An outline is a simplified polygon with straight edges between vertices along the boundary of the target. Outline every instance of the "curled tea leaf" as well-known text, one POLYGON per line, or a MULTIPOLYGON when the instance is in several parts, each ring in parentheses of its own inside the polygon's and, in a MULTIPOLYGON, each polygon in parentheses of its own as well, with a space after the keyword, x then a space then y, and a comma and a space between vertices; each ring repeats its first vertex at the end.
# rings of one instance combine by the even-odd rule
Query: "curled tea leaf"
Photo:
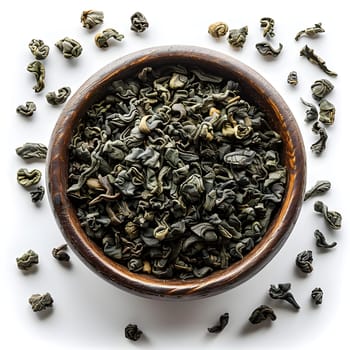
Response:
POLYGON ((34 265, 39 263, 39 257, 37 253, 32 250, 29 250, 21 256, 16 258, 17 266, 20 270, 24 270, 26 271, 32 268, 34 265))
POLYGON ((104 14, 102 11, 92 10, 87 10, 82 12, 80 20, 84 28, 91 29, 97 25, 102 24, 104 19, 104 14))
POLYGON ((275 36, 274 29, 275 20, 269 17, 264 17, 260 19, 260 25, 262 29, 263 27, 263 36, 266 37, 271 37, 271 38, 275 36))
POLYGON ((246 41, 246 38, 248 34, 248 26, 245 26, 239 29, 233 29, 229 31, 229 34, 227 40, 230 45, 234 47, 244 48, 243 47, 246 41))
POLYGON ((310 250, 306 250, 299 253, 296 258, 296 265, 302 272, 307 273, 311 273, 313 270, 312 261, 313 263, 313 258, 312 251, 310 250))
POLYGON ((121 34, 114 29, 113 28, 109 28, 104 30, 103 31, 102 33, 97 33, 95 37, 95 44, 100 48, 105 48, 109 47, 108 39, 114 39, 117 41, 122 41, 125 35, 121 34))
POLYGON ((31 101, 28 101, 24 104, 26 105, 19 105, 16 109, 16 111, 17 113, 27 117, 28 116, 32 116, 33 114, 36 110, 36 105, 35 103, 31 101))
POLYGON ((32 39, 28 46, 35 59, 40 60, 44 59, 48 56, 49 52, 49 46, 44 44, 44 43, 42 40, 38 39, 32 39))
POLYGON ((331 186, 331 185, 330 181, 326 180, 320 180, 316 182, 316 183, 311 189, 306 192, 304 197, 304 201, 310 198, 311 197, 328 192, 330 190, 331 186))
POLYGON ((264 56, 268 56, 277 57, 280 53, 282 50, 283 46, 280 42, 278 49, 274 49, 269 43, 266 42, 256 43, 256 48, 261 55, 264 56))
POLYGON ((222 331, 227 325, 229 321, 229 313, 225 312, 227 313, 222 314, 219 319, 219 323, 209 328, 208 327, 208 332, 211 333, 218 333, 222 331))
POLYGON ((223 22, 219 21, 214 23, 213 23, 209 26, 208 31, 208 32, 212 37, 217 38, 224 36, 225 36, 229 29, 227 24, 223 22))
POLYGON ((311 86, 312 95, 314 99, 319 100, 321 100, 329 94, 334 88, 334 86, 329 80, 325 79, 319 79, 321 80, 316 80, 311 86))
POLYGON ((320 288, 314 288, 311 293, 311 298, 315 305, 319 305, 322 304, 323 298, 323 290, 320 288))
POLYGON ((138 33, 144 32, 149 26, 149 24, 145 16, 140 12, 136 12, 131 16, 130 21, 131 19, 131 25, 130 29, 138 33))
POLYGON ((134 341, 138 341, 142 335, 143 333, 138 327, 136 324, 128 324, 125 328, 125 337, 130 340, 134 341))
POLYGON ((41 201, 43 199, 45 192, 45 190, 43 186, 38 186, 38 187, 34 189, 29 192, 31 197, 31 199, 33 203, 37 203, 41 201))
POLYGON ((332 103, 325 99, 322 99, 319 103, 320 112, 319 113, 319 121, 326 125, 331 125, 334 123, 335 115, 336 110, 334 105, 332 103))
POLYGON ((50 293, 46 293, 41 295, 39 294, 34 294, 30 297, 28 301, 31 306, 33 311, 36 312, 42 311, 49 307, 52 307, 54 301, 50 293))
POLYGON ((313 26, 314 27, 309 27, 303 30, 299 31, 295 37, 296 42, 297 41, 303 36, 315 37, 317 34, 325 32, 325 31, 322 27, 322 23, 318 23, 313 26))
POLYGON ((300 56, 304 56, 308 61, 314 64, 319 66, 319 69, 320 67, 322 71, 331 76, 337 76, 337 73, 336 73, 332 71, 327 68, 326 63, 322 58, 314 53, 314 50, 305 45, 300 52, 300 56))
POLYGON ((36 81, 36 85, 33 86, 33 90, 38 93, 44 89, 45 85, 44 78, 45 80, 45 68, 43 64, 39 61, 34 61, 27 65, 27 71, 34 74, 36 81))
POLYGON ((69 59, 74 58, 76 58, 80 56, 83 50, 81 44, 77 41, 71 38, 67 37, 64 38, 56 42, 55 45, 61 52, 65 58, 69 59))
POLYGON ((265 305, 261 305, 254 310, 253 311, 249 318, 249 321, 253 324, 258 324, 265 320, 270 319, 271 321, 275 321, 276 320, 276 316, 273 310, 270 306, 265 305))
POLYGON ((327 242, 325 237, 323 233, 320 231, 316 229, 314 232, 314 235, 316 239, 316 244, 318 247, 325 248, 332 248, 336 246, 338 244, 335 242, 329 243, 327 242))
POLYGON ((341 227, 342 217, 340 213, 336 211, 330 211, 328 210, 328 206, 321 201, 316 201, 314 204, 314 210, 318 213, 322 214, 329 228, 336 230, 339 230, 341 227))
POLYGON ((70 256, 68 255, 66 251, 67 247, 67 244, 63 244, 56 248, 53 248, 52 251, 52 256, 56 259, 60 261, 64 261, 67 262, 70 260, 70 256))
POLYGON ((326 130, 325 127, 323 127, 321 123, 317 121, 313 124, 312 129, 313 132, 319 135, 319 138, 315 143, 311 145, 311 150, 318 155, 322 153, 326 148, 327 138, 328 140, 328 135, 326 130))
POLYGON ((38 143, 24 143, 23 146, 16 148, 16 154, 21 157, 21 158, 26 160, 31 159, 45 159, 47 154, 48 149, 47 148, 44 144, 38 143))
POLYGON ((318 113, 317 108, 314 104, 304 101, 301 97, 300 99, 301 101, 305 106, 310 107, 306 110, 306 114, 305 121, 307 122, 314 121, 318 119, 318 113))
POLYGON ((278 284, 278 287, 274 286, 276 285, 271 285, 269 290, 269 294, 271 298, 284 300, 291 304, 295 309, 300 309, 300 307, 296 301, 293 295, 290 291, 291 285, 290 283, 284 283, 282 284, 278 284))
POLYGON ((28 169, 22 168, 17 171, 17 182, 21 185, 25 187, 30 187, 34 185, 38 184, 41 178, 41 174, 40 170, 36 169, 34 169, 30 171, 28 169))
POLYGON ((292 85, 293 86, 297 85, 298 83, 298 76, 296 71, 291 71, 288 75, 287 80, 288 84, 292 85))
POLYGON ((46 99, 48 103, 52 105, 56 105, 63 104, 71 94, 71 89, 68 87, 63 87, 59 89, 58 88, 57 95, 55 91, 50 92, 46 94, 46 99))

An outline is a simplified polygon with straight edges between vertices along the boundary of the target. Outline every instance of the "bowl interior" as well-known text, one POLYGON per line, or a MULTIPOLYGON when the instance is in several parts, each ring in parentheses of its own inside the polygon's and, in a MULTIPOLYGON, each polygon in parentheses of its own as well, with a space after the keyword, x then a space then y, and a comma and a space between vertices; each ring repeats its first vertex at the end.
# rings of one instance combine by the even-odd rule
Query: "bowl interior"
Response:
POLYGON ((96 73, 87 81, 81 87, 67 103, 54 129, 49 149, 47 172, 48 190, 53 211, 63 234, 70 245, 82 260, 86 264, 105 279, 121 288, 142 296, 178 298, 197 298, 217 294, 238 285, 252 276, 267 264, 279 250, 289 235, 299 215, 305 186, 305 153, 302 138, 296 122, 289 108, 275 89, 255 71, 229 56, 202 48, 178 46, 169 46, 148 49, 129 55, 113 62, 96 73), (74 130, 80 118, 92 104, 105 96, 107 87, 112 80, 128 78, 146 66, 156 67, 171 64, 178 64, 190 67, 196 67, 239 83, 242 98, 261 108, 272 128, 280 134, 283 140, 281 159, 287 170, 287 182, 284 198, 267 231, 262 239, 251 252, 225 270, 217 271, 202 279, 180 280, 160 280, 151 276, 132 273, 125 267, 108 258, 96 244, 89 239, 81 227, 74 208, 66 194, 68 183, 68 148, 74 130))

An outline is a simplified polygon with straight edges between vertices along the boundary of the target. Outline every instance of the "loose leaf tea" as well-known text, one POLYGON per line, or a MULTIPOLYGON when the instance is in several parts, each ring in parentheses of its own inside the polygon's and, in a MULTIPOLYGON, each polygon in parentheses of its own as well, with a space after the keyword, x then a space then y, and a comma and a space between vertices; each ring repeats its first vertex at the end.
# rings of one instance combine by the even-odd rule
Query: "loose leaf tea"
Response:
POLYGON ((321 201, 316 201, 314 204, 314 210, 317 212, 322 214, 329 228, 336 230, 338 230, 341 228, 341 224, 342 218, 341 214, 335 211, 329 211, 327 205, 326 205, 321 201))
POLYGON ((300 52, 300 56, 304 56, 305 57, 312 63, 317 65, 327 74, 331 76, 337 76, 337 73, 336 73, 332 71, 327 68, 326 63, 323 59, 315 54, 313 49, 310 48, 306 45, 305 45, 300 52))
POLYGON ((39 61, 34 61, 27 65, 27 71, 33 73, 35 77, 36 81, 36 85, 33 86, 33 90, 38 93, 44 89, 45 85, 44 78, 45 80, 45 68, 43 64, 39 61))
POLYGON ((71 94, 71 89, 68 87, 63 87, 59 89, 58 88, 57 95, 55 91, 50 92, 46 94, 46 99, 49 104, 56 105, 63 104, 71 94))
POLYGON ((230 45, 234 47, 244 48, 243 47, 245 43, 248 32, 248 26, 245 26, 239 29, 233 29, 229 31, 229 34, 227 40, 230 45))
POLYGON ((130 340, 135 341, 139 340, 143 333, 138 327, 136 324, 128 324, 125 328, 125 337, 130 340))
POLYGON ((303 36, 315 37, 317 34, 325 32, 325 31, 322 27, 322 23, 318 23, 311 27, 307 28, 303 30, 299 31, 295 37, 296 42, 297 41, 303 36))
POLYGON ((290 291, 291 285, 290 283, 285 283, 281 284, 278 284, 278 287, 274 286, 276 285, 271 285, 269 290, 269 294, 271 298, 276 299, 284 300, 291 304, 295 309, 300 309, 300 307, 296 301, 293 295, 290 291))
POLYGON ((67 247, 67 244, 64 244, 56 248, 53 248, 52 251, 52 256, 56 259, 60 261, 64 261, 66 262, 70 260, 70 256, 68 255, 66 251, 67 247))
POLYGON ((24 104, 26 105, 19 105, 16 109, 16 111, 17 113, 27 117, 28 116, 32 116, 33 114, 36 110, 36 105, 35 103, 31 101, 28 101, 24 104))
POLYGON ((257 307, 252 313, 249 318, 249 321, 253 324, 258 324, 265 320, 270 319, 271 321, 275 321, 277 317, 276 316, 273 310, 270 306, 264 305, 260 305, 262 306, 257 307))
POLYGON ((44 310, 49 307, 52 307, 52 305, 54 301, 50 293, 46 293, 41 295, 39 294, 34 294, 30 297, 28 301, 31 306, 33 311, 36 312, 38 312, 44 310))
POLYGON ((282 50, 283 46, 280 42, 279 44, 279 48, 277 49, 272 48, 272 46, 268 43, 266 42, 256 43, 256 48, 260 54, 264 56, 268 56, 277 57, 280 53, 282 50))
POLYGON ((319 121, 326 125, 331 125, 334 123, 335 115, 336 110, 334 105, 332 103, 325 99, 322 99, 319 103, 319 110, 320 108, 319 115, 319 121))
POLYGON ((316 244, 318 247, 325 248, 332 248, 336 246, 338 244, 335 242, 329 243, 327 242, 325 237, 323 233, 317 229, 314 231, 314 235, 316 239, 316 244))
POLYGON ((229 312, 228 314, 227 312, 222 315, 221 315, 219 319, 219 323, 209 328, 208 327, 208 332, 211 333, 218 333, 222 331, 227 325, 229 321, 229 312))
POLYGON ((319 100, 321 100, 329 94, 334 88, 334 86, 329 80, 325 79, 319 79, 321 80, 316 80, 311 86, 312 95, 314 99, 319 100))
POLYGON ((274 23, 275 25, 274 19, 273 19, 269 17, 264 17, 260 19, 260 25, 262 29, 263 27, 263 36, 266 37, 271 37, 271 38, 275 36, 274 29, 274 23))
POLYGON ((309 107, 305 112, 306 114, 305 121, 308 122, 314 121, 318 119, 318 112, 317 108, 314 104, 307 102, 301 98, 300 97, 301 102, 306 106, 309 107))
POLYGON ((101 247, 106 255, 134 272, 149 273, 159 278, 201 278, 219 269, 224 269, 247 254, 260 241, 283 197, 286 183, 286 168, 279 162, 282 143, 280 135, 270 127, 264 113, 241 97, 238 84, 194 67, 178 66, 146 67, 128 79, 113 81, 108 88, 108 96, 92 105, 81 119, 73 135, 69 150, 69 183, 68 194, 76 209, 78 218, 86 234, 101 247))
POLYGON ((131 16, 130 21, 131 19, 131 25, 130 29, 138 33, 144 32, 149 26, 149 24, 145 16, 140 12, 136 12, 131 16))
POLYGON ((67 37, 64 38, 56 42, 55 45, 62 53, 64 57, 68 59, 75 58, 79 57, 81 54, 83 49, 79 42, 71 38, 67 37))
POLYGON ((311 273, 313 270, 312 261, 313 263, 313 258, 312 251, 310 250, 305 250, 298 254, 296 258, 296 265, 302 272, 307 273, 311 273))
POLYGON ((24 270, 26 271, 30 269, 35 265, 39 263, 39 257, 37 253, 32 250, 29 250, 21 256, 16 258, 17 266, 20 270, 24 270))
POLYGON ((40 143, 25 143, 23 146, 16 148, 16 154, 21 157, 21 158, 26 160, 35 159, 45 159, 47 155, 48 150, 46 146, 40 143))
POLYGON ((320 180, 316 182, 316 183, 311 189, 306 192, 304 197, 304 201, 314 196, 325 193, 329 191, 331 187, 331 185, 330 181, 326 180, 320 180))
POLYGON ((80 20, 84 28, 91 29, 97 25, 102 24, 104 19, 104 14, 102 11, 92 10, 87 10, 82 12, 80 20))
POLYGON ((34 169, 30 171, 28 169, 22 168, 17 171, 17 182, 21 185, 25 187, 30 187, 34 185, 38 184, 41 178, 41 174, 40 170, 36 169, 34 169))
POLYGON ((287 80, 288 84, 292 85, 293 86, 297 85, 298 83, 298 76, 296 71, 291 71, 288 75, 287 80))
POLYGON ((318 155, 319 155, 326 149, 326 145, 328 137, 328 136, 326 129, 321 125, 323 124, 317 121, 313 124, 312 129, 313 132, 319 135, 319 139, 313 144, 311 146, 311 150, 318 155))
POLYGON ((315 305, 319 305, 322 304, 323 298, 323 290, 320 288, 314 288, 311 293, 311 298, 315 305))
POLYGON ((37 203, 41 201, 43 199, 45 192, 45 190, 43 186, 38 186, 38 187, 34 189, 29 192, 31 197, 31 199, 33 203, 37 203))
POLYGON ((217 38, 224 36, 225 36, 228 31, 229 28, 227 24, 219 21, 220 22, 216 22, 210 25, 208 29, 208 32, 212 37, 217 38))
POLYGON ((35 59, 40 60, 44 59, 48 56, 49 52, 49 46, 44 44, 44 43, 42 40, 38 39, 32 39, 28 46, 35 59))
POLYGON ((118 33, 115 29, 109 28, 100 33, 97 33, 95 37, 95 41, 96 45, 100 48, 105 48, 109 47, 109 45, 108 40, 112 38, 116 40, 117 41, 122 41, 125 35, 118 33))

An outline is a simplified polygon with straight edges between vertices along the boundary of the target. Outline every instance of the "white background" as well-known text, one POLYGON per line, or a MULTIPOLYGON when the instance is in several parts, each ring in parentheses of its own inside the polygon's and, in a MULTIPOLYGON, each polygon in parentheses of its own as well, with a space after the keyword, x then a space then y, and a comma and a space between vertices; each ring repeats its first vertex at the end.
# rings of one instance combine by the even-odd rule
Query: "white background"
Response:
POLYGON ((70 1, 33 1, 9 1, 2 9, 1 68, 1 147, 3 160, 1 170, 2 218, 1 239, 1 346, 10 349, 131 349, 137 348, 160 349, 282 349, 312 349, 347 342, 350 305, 349 290, 350 243, 346 199, 349 192, 347 182, 349 169, 345 170, 348 160, 349 129, 348 90, 349 37, 347 12, 343 6, 344 1, 213 1, 70 1), (320 198, 332 209, 343 213, 343 229, 333 232, 327 229, 321 216, 313 211, 313 199, 306 202, 293 232, 277 256, 257 275, 242 285, 221 295, 193 302, 154 301, 131 295, 107 283, 85 267, 70 250, 72 267, 66 268, 51 257, 51 249, 63 242, 46 197, 39 208, 33 204, 27 191, 16 183, 16 172, 20 167, 38 168, 44 172, 41 184, 45 184, 45 164, 41 162, 27 163, 15 155, 15 148, 26 142, 49 143, 50 135, 62 108, 48 105, 44 98, 46 93, 68 85, 74 91, 92 74, 110 61, 142 48, 171 44, 197 45, 224 52, 246 63, 264 76, 281 94, 295 115, 304 138, 308 162, 307 188, 311 187, 319 178, 332 181, 332 189, 320 198), (312 102, 310 86, 317 79, 330 79, 336 88, 327 98, 337 107, 335 125, 328 127, 329 140, 327 149, 319 158, 310 152, 310 145, 318 139, 304 121, 305 109, 298 98, 312 102), (44 62, 46 69, 46 89, 37 95, 33 92, 34 76, 26 71, 27 64, 34 60, 27 46, 32 38, 41 39, 51 47, 50 56, 44 62), (244 49, 235 50, 224 40, 215 40, 207 34, 208 25, 218 20, 225 21, 231 28, 250 27, 244 49), (276 35, 272 42, 276 48, 280 42, 285 46, 279 57, 268 60, 256 53, 255 44, 263 40, 260 17, 274 17, 276 35), (298 313, 288 305, 271 300, 266 293, 270 285, 291 281, 293 294, 302 307, 298 313), (253 327, 248 325, 247 320, 252 310, 264 302, 274 307, 277 317, 274 323, 253 327), (316 66, 299 56, 299 51, 307 43, 338 73, 338 78, 329 78, 316 66), (64 59, 53 43, 66 36, 74 38, 83 44, 83 53, 77 60, 64 59), (125 39, 105 50, 96 47, 93 40, 95 33, 109 27, 115 28, 125 35, 125 39), (43 314, 33 313, 27 300, 30 295, 49 291, 55 300, 52 312, 43 314), (15 258, 30 248, 38 252, 40 259, 37 272, 25 275, 17 269, 15 258), (105 11, 105 23, 91 32, 81 27, 80 20, 81 12, 90 8, 105 11), (298 252, 310 248, 314 253, 314 272, 304 277, 297 273, 294 261, 298 252), (139 35, 130 31, 130 17, 136 10, 144 13, 150 24, 149 30, 139 35), (320 21, 327 32, 314 39, 303 37, 297 43, 293 37, 300 30, 313 25, 320 21), (339 244, 332 250, 324 252, 316 248, 313 233, 317 227, 331 240, 339 244), (129 322, 138 324, 146 335, 141 342, 133 343, 124 338, 124 328, 129 322), (225 312, 230 312, 230 323, 220 335, 209 335, 206 330, 225 312), (36 101, 37 111, 33 117, 27 119, 15 113, 16 106, 30 100, 36 101), (310 293, 315 286, 324 289, 324 303, 316 308, 310 303, 310 293), (291 69, 299 73, 299 84, 294 88, 285 82, 291 69))

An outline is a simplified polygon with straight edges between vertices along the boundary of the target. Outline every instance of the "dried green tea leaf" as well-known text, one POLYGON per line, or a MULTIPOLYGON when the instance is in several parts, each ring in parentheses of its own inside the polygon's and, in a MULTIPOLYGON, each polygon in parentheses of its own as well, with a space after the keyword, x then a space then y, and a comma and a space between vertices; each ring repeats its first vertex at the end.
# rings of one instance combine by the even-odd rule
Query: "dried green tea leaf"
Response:
POLYGON ((341 227, 342 217, 340 213, 336 211, 330 211, 328 210, 328 206, 321 201, 316 201, 314 204, 314 210, 318 213, 322 214, 329 228, 336 230, 339 230, 341 227))
POLYGON ((334 123, 335 115, 336 110, 334 105, 332 103, 325 99, 322 99, 319 103, 319 109, 320 107, 319 116, 319 121, 326 125, 331 125, 334 123))
POLYGON ((45 190, 43 186, 38 186, 38 187, 34 189, 29 192, 31 197, 31 199, 33 203, 37 203, 41 201, 43 199, 45 192, 45 190))
POLYGON ((41 174, 40 170, 36 169, 34 169, 30 171, 28 169, 22 168, 17 171, 17 182, 21 185, 25 187, 30 187, 34 185, 38 184, 41 178, 41 174))
POLYGON ((125 337, 130 340, 134 341, 138 341, 142 335, 143 333, 138 327, 136 324, 128 324, 125 328, 125 337))
POLYGON ((311 86, 312 95, 314 99, 319 100, 321 100, 329 94, 334 88, 334 86, 329 80, 325 79, 319 79, 321 80, 316 80, 311 86))
POLYGON ((69 59, 74 58, 76 58, 80 56, 83 50, 81 44, 77 41, 71 38, 67 37, 64 38, 56 42, 55 45, 61 52, 65 58, 69 59))
POLYGON ((332 248, 336 246, 338 244, 335 242, 329 243, 327 242, 325 237, 323 233, 320 231, 316 229, 314 233, 314 235, 316 239, 316 245, 321 248, 332 248))
POLYGON ((223 22, 219 21, 218 22, 212 23, 208 28, 208 32, 212 37, 217 38, 224 36, 225 36, 228 31, 229 28, 227 24, 223 22))
POLYGON ((92 10, 87 10, 82 12, 80 20, 84 28, 91 29, 97 25, 102 24, 104 19, 104 14, 102 11, 92 10))
POLYGON ((28 101, 24 104, 26 105, 19 105, 16 109, 16 111, 17 113, 27 117, 28 116, 32 116, 35 111, 36 111, 36 107, 35 103, 31 101, 28 101))
POLYGON ((125 36, 119 33, 114 29, 110 28, 108 28, 101 33, 97 33, 95 37, 95 41, 96 45, 100 48, 105 48, 109 47, 108 40, 112 38, 116 40, 117 41, 122 41, 122 40, 124 37, 125 36))
POLYGON ((323 298, 323 290, 320 288, 314 288, 311 293, 311 298, 315 305, 319 305, 322 304, 323 298))
POLYGON ((321 123, 317 121, 313 124, 312 129, 313 132, 319 135, 319 139, 313 144, 311 146, 311 150, 318 155, 319 155, 326 149, 326 145, 328 137, 327 131, 326 131, 325 127, 323 127, 321 123))
POLYGON ((52 256, 56 259, 60 261, 64 261, 66 262, 70 260, 70 256, 68 255, 66 251, 67 249, 67 244, 63 244, 56 248, 53 248, 52 251, 52 256))
POLYGON ((218 324, 215 325, 209 328, 208 327, 208 332, 211 333, 218 333, 222 331, 227 325, 229 321, 229 313, 226 312, 220 316, 218 324))
POLYGON ((35 59, 40 60, 44 59, 48 56, 49 52, 49 46, 44 44, 44 43, 42 40, 38 39, 32 39, 28 46, 35 59))
POLYGON ((271 37, 271 38, 275 36, 274 29, 275 20, 269 17, 264 17, 260 19, 260 25, 262 29, 263 27, 263 36, 266 37, 271 37))
POLYGON ((36 85, 33 86, 34 91, 38 93, 44 89, 45 85, 44 78, 45 80, 45 68, 43 64, 39 61, 34 61, 27 65, 27 71, 33 73, 35 77, 36 81, 36 85))
POLYGON ((248 26, 245 26, 239 29, 233 29, 229 31, 229 34, 227 40, 230 45, 234 47, 244 48, 243 47, 245 43, 248 32, 248 26))
POLYGON ((300 52, 300 56, 304 56, 310 62, 319 66, 323 72, 324 71, 327 74, 331 76, 337 76, 337 73, 336 73, 332 71, 327 68, 326 63, 323 59, 314 53, 314 50, 305 45, 300 52))
POLYGON ((283 46, 280 42, 279 44, 279 48, 277 49, 272 48, 272 46, 268 43, 266 42, 256 43, 256 48, 261 55, 264 56, 268 56, 277 57, 280 53, 282 50, 283 46))
POLYGON ((276 299, 284 300, 291 304, 295 309, 300 309, 300 307, 296 301, 293 295, 290 291, 291 285, 290 283, 285 283, 281 284, 278 284, 278 287, 274 286, 276 285, 271 285, 269 290, 269 294, 271 298, 276 299))
POLYGON ((55 91, 50 92, 46 94, 46 99, 48 103, 52 105, 56 105, 63 104, 71 94, 71 89, 68 87, 63 87, 59 89, 58 88, 57 95, 55 91))
POLYGON ((291 71, 288 75, 287 79, 287 83, 293 86, 296 86, 298 83, 298 76, 296 71, 291 71))
POLYGON ((306 115, 306 116, 304 120, 307 122, 314 121, 318 119, 318 112, 317 108, 314 104, 307 102, 301 98, 300 99, 301 101, 305 106, 310 107, 305 111, 306 115))
POLYGON ((307 28, 303 30, 299 31, 295 37, 296 42, 297 41, 303 36, 315 37, 317 34, 325 32, 325 31, 322 27, 322 23, 318 23, 311 27, 307 28))
POLYGON ((30 297, 28 301, 31 306, 33 311, 36 312, 38 312, 44 310, 49 307, 52 307, 52 305, 54 301, 50 293, 46 293, 41 295, 39 294, 34 294, 30 297))
POLYGON ((32 250, 29 250, 21 256, 16 258, 17 266, 20 270, 24 270, 26 271, 32 268, 33 266, 34 265, 39 263, 39 257, 37 253, 32 250))
POLYGON ((316 182, 316 183, 311 189, 306 192, 304 197, 304 201, 314 196, 325 193, 330 190, 331 186, 331 185, 330 181, 326 180, 320 180, 316 182))
POLYGON ((258 324, 265 320, 270 319, 271 321, 275 321, 277 317, 276 316, 273 310, 270 306, 265 305, 261 305, 254 310, 253 311, 249 318, 249 321, 253 324, 258 324))
POLYGON ((138 33, 144 32, 149 26, 149 24, 145 16, 140 12, 136 12, 131 16, 130 21, 131 19, 131 25, 130 29, 138 33))
POLYGON ((299 253, 296 258, 296 265, 302 272, 307 273, 311 273, 313 270, 312 261, 313 263, 313 258, 312 251, 310 250, 306 250, 299 253))
POLYGON ((44 159, 46 158, 48 149, 47 148, 44 144, 38 143, 24 143, 23 146, 16 148, 16 154, 21 157, 21 158, 26 160, 31 159, 44 159))

